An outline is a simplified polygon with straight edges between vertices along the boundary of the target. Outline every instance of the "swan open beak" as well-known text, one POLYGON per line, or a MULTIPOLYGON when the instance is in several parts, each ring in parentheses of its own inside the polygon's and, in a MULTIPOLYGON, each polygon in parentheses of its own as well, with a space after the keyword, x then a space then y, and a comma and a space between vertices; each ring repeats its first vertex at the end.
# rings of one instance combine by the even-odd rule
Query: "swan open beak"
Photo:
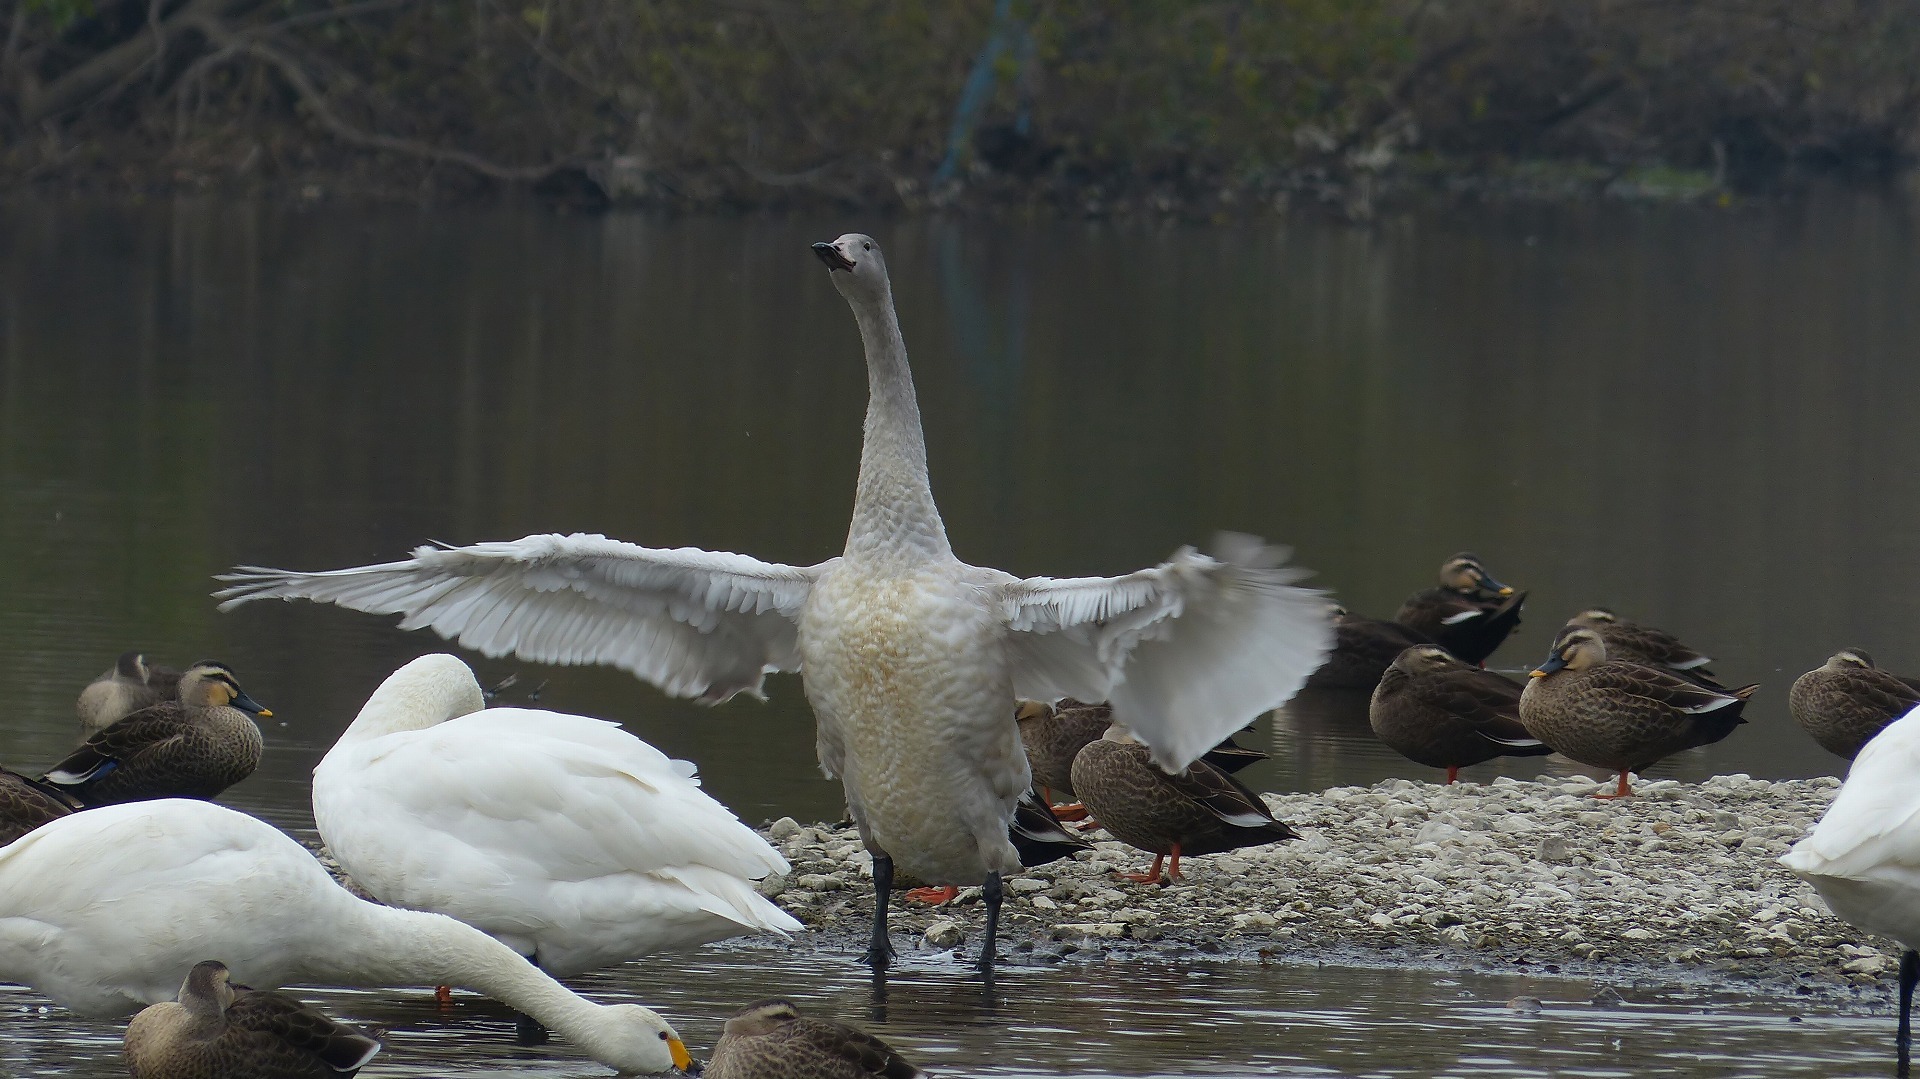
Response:
POLYGON ((834 244, 826 242, 818 242, 811 245, 813 251, 831 271, 839 270, 850 271, 854 268, 855 262, 844 255, 834 244))

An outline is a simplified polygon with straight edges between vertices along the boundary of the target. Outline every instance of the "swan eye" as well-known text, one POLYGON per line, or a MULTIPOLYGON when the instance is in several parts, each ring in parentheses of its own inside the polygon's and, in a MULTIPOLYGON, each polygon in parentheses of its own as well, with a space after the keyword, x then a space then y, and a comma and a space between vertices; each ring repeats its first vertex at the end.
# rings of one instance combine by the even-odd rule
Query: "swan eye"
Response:
POLYGON ((871 250, 873 246, 871 242, 863 242, 863 250, 871 250))
POLYGON ((669 1034, 663 1030, 658 1033, 658 1038, 663 1041, 669 1040, 669 1034))

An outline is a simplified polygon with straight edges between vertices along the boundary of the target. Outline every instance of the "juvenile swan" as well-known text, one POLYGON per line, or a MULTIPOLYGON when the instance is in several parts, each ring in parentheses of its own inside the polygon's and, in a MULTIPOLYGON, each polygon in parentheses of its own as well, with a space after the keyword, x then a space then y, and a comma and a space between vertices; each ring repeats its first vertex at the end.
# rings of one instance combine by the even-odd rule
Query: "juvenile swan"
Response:
POLYGON ((443 915, 385 907, 356 898, 335 884, 316 860, 293 839, 255 818, 201 800, 165 799, 93 809, 49 822, 0 850, 0 981, 25 984, 81 1015, 117 1016, 172 998, 192 968, 209 955, 222 956, 237 982, 263 989, 297 983, 379 987, 445 984, 472 988, 533 1016, 601 1062, 630 1073, 659 1074, 690 1062, 678 1035, 658 1014, 636 1005, 599 1006, 579 997, 482 932, 443 915))
MULTIPOLYGON (((412 660, 385 680, 313 773, 313 809, 320 833, 346 873, 387 904, 448 914, 489 934, 551 975, 565 977, 666 949, 687 948, 747 933, 797 931, 801 924, 755 891, 754 881, 789 868, 782 856, 698 786, 689 763, 673 760, 611 722, 549 711, 483 707, 482 690, 468 665, 442 653, 412 660)), ((541 1041, 542 1032, 522 1021, 522 1040, 541 1041)))
POLYGON ((852 233, 813 247, 853 311, 865 348, 870 397, 852 520, 843 556, 807 568, 766 563, 739 554, 645 548, 595 535, 549 535, 456 548, 421 547, 406 561, 319 573, 241 567, 225 577, 222 609, 259 598, 318 599, 369 612, 403 614, 402 628, 431 628, 485 654, 564 664, 605 663, 621 667, 673 694, 717 702, 743 691, 759 696, 766 672, 800 671, 818 724, 817 749, 823 771, 841 779, 854 821, 874 859, 876 917, 869 957, 878 968, 889 962, 884 906, 895 866, 931 884, 984 885, 987 915, 981 966, 991 969, 1002 875, 1021 866, 1007 829, 1030 776, 1012 715, 1015 698, 1108 700, 1162 768, 1177 773, 1217 742, 1288 699, 1320 662, 1332 636, 1320 593, 1290 585, 1306 573, 1282 566, 1285 552, 1245 536, 1221 536, 1211 557, 1185 547, 1160 566, 1113 578, 1020 579, 955 558, 930 489, 919 413, 882 254, 872 238, 852 233))

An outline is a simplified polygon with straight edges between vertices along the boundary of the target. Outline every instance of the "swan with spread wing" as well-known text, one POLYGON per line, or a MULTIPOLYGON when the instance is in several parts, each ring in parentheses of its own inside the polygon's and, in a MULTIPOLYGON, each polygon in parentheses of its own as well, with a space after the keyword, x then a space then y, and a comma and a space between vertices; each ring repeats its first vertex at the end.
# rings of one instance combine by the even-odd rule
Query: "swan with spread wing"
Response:
POLYGON ((869 959, 882 968, 893 955, 886 931, 886 903, 895 866, 932 884, 983 885, 987 911, 981 967, 991 970, 1002 876, 1021 867, 1007 830, 1030 775, 1013 716, 1015 698, 1106 700, 1162 768, 1176 773, 1224 738, 1290 697, 1324 658, 1332 635, 1322 593, 1295 585, 1306 571, 1285 566, 1285 551, 1244 535, 1222 535, 1207 555, 1185 547, 1159 566, 1112 578, 1018 578, 956 559, 931 493, 920 417, 882 253, 870 237, 851 233, 813 248, 853 311, 865 348, 870 394, 852 521, 842 556, 800 568, 699 549, 650 549, 596 535, 545 535, 460 547, 421 547, 405 561, 321 573, 242 567, 223 577, 222 609, 262 598, 318 600, 372 613, 403 615, 402 629, 429 628, 483 654, 551 663, 615 665, 673 694, 718 703, 739 692, 760 696, 767 672, 799 671, 816 718, 820 766, 842 782, 854 820, 874 859, 876 914, 869 959))

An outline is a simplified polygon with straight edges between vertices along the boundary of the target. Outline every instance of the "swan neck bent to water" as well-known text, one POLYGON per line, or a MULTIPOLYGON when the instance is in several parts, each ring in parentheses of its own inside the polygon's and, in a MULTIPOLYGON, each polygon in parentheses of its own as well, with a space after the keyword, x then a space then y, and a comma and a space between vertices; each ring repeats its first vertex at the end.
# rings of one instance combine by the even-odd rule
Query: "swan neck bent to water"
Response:
POLYGON ((873 295, 848 295, 863 341, 869 376, 870 394, 853 515, 846 550, 847 555, 903 555, 918 559, 952 559, 952 552, 930 488, 920 412, 889 287, 873 295))
POLYGON ((606 1059, 599 1050, 608 1043, 602 1034, 609 1010, 575 994, 485 933, 445 915, 356 903, 361 925, 330 927, 335 940, 356 942, 354 946, 320 953, 337 961, 339 968, 329 970, 327 958, 316 961, 302 980, 364 986, 447 985, 473 989, 529 1015, 596 1058, 606 1059))

